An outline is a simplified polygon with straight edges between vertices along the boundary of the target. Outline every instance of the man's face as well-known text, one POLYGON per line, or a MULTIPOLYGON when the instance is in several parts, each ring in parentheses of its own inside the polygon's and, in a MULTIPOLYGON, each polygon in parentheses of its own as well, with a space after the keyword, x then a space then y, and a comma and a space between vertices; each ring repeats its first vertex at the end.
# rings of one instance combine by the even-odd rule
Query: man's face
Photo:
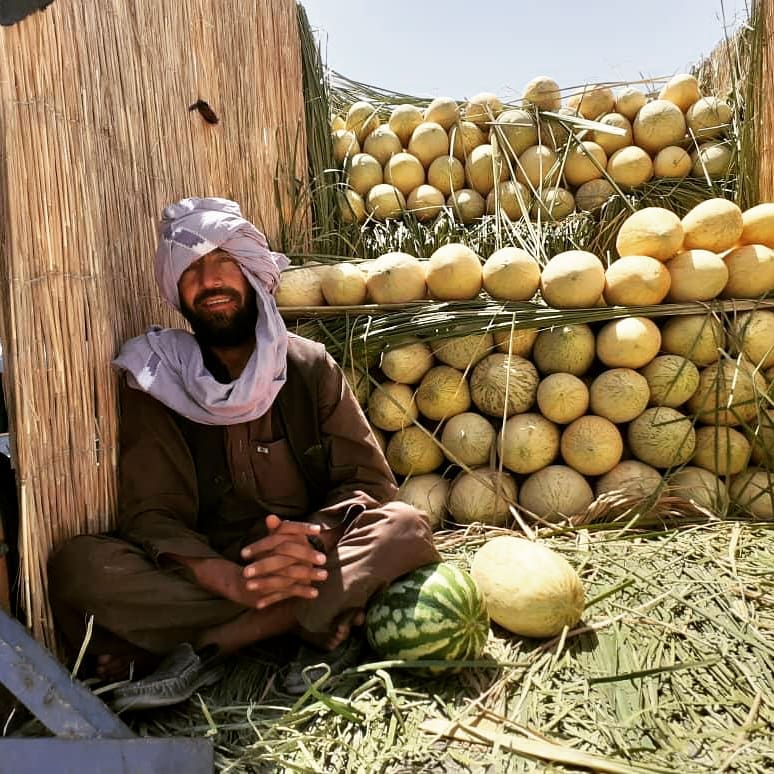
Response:
POLYGON ((246 343, 254 334, 258 315, 254 290, 247 280, 237 262, 225 251, 217 249, 191 264, 181 276, 178 285, 182 313, 190 324, 198 340, 206 346, 219 347, 233 347, 246 343))

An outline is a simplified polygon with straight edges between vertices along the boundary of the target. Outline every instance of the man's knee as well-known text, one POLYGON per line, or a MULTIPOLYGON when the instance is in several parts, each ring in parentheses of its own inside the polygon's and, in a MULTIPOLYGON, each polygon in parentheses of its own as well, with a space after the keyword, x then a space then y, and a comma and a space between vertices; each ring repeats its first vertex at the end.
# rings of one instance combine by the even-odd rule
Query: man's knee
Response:
POLYGON ((433 544, 432 533, 427 516, 423 512, 408 504, 398 501, 392 501, 378 509, 379 517, 374 524, 373 541, 372 545, 376 548, 396 553, 397 557, 401 555, 405 558, 415 556, 417 562, 426 563, 438 560, 438 554, 433 544))

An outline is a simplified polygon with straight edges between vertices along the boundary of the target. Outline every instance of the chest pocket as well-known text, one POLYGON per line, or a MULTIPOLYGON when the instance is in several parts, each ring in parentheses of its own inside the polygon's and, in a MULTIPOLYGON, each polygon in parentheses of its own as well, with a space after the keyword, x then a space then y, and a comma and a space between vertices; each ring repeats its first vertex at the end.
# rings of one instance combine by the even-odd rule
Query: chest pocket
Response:
POLYGON ((294 516, 303 515, 310 510, 310 498, 305 478, 296 461, 289 443, 285 438, 270 442, 252 444, 250 453, 252 467, 261 501, 276 511, 279 515, 294 516))

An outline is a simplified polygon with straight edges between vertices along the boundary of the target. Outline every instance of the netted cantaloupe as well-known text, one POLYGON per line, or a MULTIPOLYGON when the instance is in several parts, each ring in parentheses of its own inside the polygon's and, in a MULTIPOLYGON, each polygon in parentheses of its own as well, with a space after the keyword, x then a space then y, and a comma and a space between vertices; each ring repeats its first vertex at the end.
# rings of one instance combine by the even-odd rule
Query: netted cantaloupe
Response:
POLYGON ((409 104, 397 105, 392 111, 388 123, 389 127, 399 138, 403 147, 407 147, 412 133, 417 126, 424 121, 422 112, 417 106, 409 104))
POLYGON ((494 93, 488 92, 481 92, 472 96, 467 102, 464 109, 464 119, 484 128, 487 128, 497 117, 502 111, 503 107, 501 101, 494 93))
POLYGON ((400 252, 391 252, 378 257, 368 269, 367 286, 368 294, 372 301, 378 304, 403 303, 423 299, 426 293, 425 272, 418 259, 406 253, 400 252))
POLYGON ((577 110, 584 118, 591 119, 595 119, 613 110, 615 103, 615 98, 611 89, 607 87, 598 86, 591 88, 586 88, 581 92, 570 96, 567 101, 567 106, 577 110))
POLYGON ((630 120, 633 121, 638 112, 647 103, 647 96, 641 91, 633 87, 626 87, 616 96, 615 110, 630 120))
POLYGON ((577 110, 566 107, 562 107, 551 115, 541 115, 539 122, 539 142, 548 146, 555 151, 563 152, 567 145, 571 136, 575 133, 573 125, 565 119, 572 119, 580 117, 577 110))
POLYGON ((413 388, 405 384, 390 382, 384 382, 374 389, 369 396, 367 412, 370 422, 378 428, 387 431, 395 431, 408 426, 419 416, 413 388))
POLYGON ((743 231, 742 210, 734 202, 721 198, 712 198, 695 205, 682 219, 684 238, 683 248, 688 249, 700 249, 719 253, 731 248, 739 241, 743 231))
POLYGON ((551 258, 542 270, 540 285, 543 298, 548 305, 560 309, 592 307, 599 298, 605 286, 605 269, 599 258, 589 251, 572 250, 560 253, 551 258))
POLYGON ((719 476, 736 474, 744 470, 750 457, 751 445, 742 433, 730 427, 721 425, 713 425, 697 428, 696 433, 696 446, 692 461, 694 465, 706 469, 719 476))
POLYGON ((526 412, 531 408, 535 401, 539 378, 535 366, 529 361, 519 356, 494 353, 486 357, 475 366, 470 378, 470 388, 472 400, 479 410, 490 416, 501 417, 526 412))
POLYGON ((346 125, 344 118, 338 114, 333 116, 332 117, 330 123, 331 132, 334 132, 338 130, 345 129, 346 125))
POLYGON ((664 351, 671 354, 680 355, 690 360, 698 366, 706 366, 718 360, 720 356, 720 351, 726 347, 726 335, 723 325, 717 317, 707 314, 697 315, 679 315, 669 319, 662 325, 662 346, 664 351))
POLYGON ((443 208, 445 204, 445 198, 443 193, 431 185, 423 184, 411 191, 407 199, 407 209, 421 222, 429 221, 435 218, 443 208))
POLYGON ((498 145, 510 159, 515 159, 527 148, 537 144, 538 140, 537 126, 533 116, 528 110, 520 109, 510 109, 502 112, 497 118, 493 127, 493 134, 497 139, 498 145))
POLYGON ((532 298, 540 284, 540 268, 535 258, 524 250, 514 247, 506 247, 494 252, 485 262, 482 269, 483 288, 494 298, 503 300, 520 301, 526 301, 532 298))
POLYGON ((453 191, 459 190, 465 188, 465 174, 464 167, 461 161, 453 156, 447 155, 439 157, 432 161, 427 171, 427 182, 442 192, 445 196, 449 196, 453 191))
POLYGON ((560 448, 562 457, 565 463, 583 475, 596 476, 605 474, 620 462, 623 451, 623 441, 620 431, 612 422, 600 416, 584 415, 571 423, 562 431, 560 448))
POLYGON ((655 468, 638 460, 625 460, 620 462, 607 473, 599 478, 595 485, 595 493, 597 497, 601 495, 616 492, 630 496, 649 498, 658 493, 663 485, 663 477, 655 468))
POLYGON ((279 285, 275 293, 275 301, 278 307, 307 306, 320 306, 325 305, 325 298, 322 291, 322 278, 327 266, 312 263, 299 267, 291 266, 281 272, 279 285))
POLYGON ((388 159, 384 167, 384 181, 394 186, 406 196, 412 191, 425 182, 425 172, 424 168, 418 159, 410 153, 400 152, 388 159))
POLYGON ((691 154, 692 165, 691 174, 694 177, 708 178, 712 180, 727 177, 734 155, 734 149, 729 142, 719 142, 711 141, 703 143, 695 150, 691 154))
POLYGON ((397 135, 386 125, 381 125, 373 130, 366 139, 363 146, 363 151, 377 159, 382 166, 386 164, 390 157, 401 152, 402 148, 401 142, 397 135))
POLYGON ((532 359, 542 374, 565 372, 578 376, 584 375, 592 365, 595 355, 595 337, 590 327, 586 324, 580 323, 553 327, 539 332, 532 349, 532 359))
POLYGON ((774 365, 774 312, 767 309, 759 309, 743 313, 734 320, 733 327, 737 345, 748 361, 763 372, 774 365))
POLYGON ((460 118, 460 111, 458 103, 453 99, 449 97, 438 97, 431 101, 424 111, 424 121, 437 123, 444 129, 448 131, 460 118))
POLYGON ((653 173, 655 178, 674 178, 678 179, 685 178, 691 171, 693 166, 693 162, 689 153, 684 149, 678 146, 668 146, 658 152, 653 160, 653 173))
POLYGON ((531 194, 525 185, 516 181, 507 180, 498 183, 486 198, 486 212, 493 215, 499 212, 512 220, 517 220, 528 215, 532 202, 531 194))
POLYGON ((529 147, 519 155, 516 164, 516 176, 518 181, 534 189, 551 186, 558 181, 560 166, 557 154, 548 146, 540 144, 529 147))
POLYGON ((725 485, 718 477, 706 469, 694 466, 686 465, 672 474, 669 478, 669 493, 694 503, 716 515, 723 515, 727 507, 727 494, 725 485))
POLYGON ((504 329, 494 331, 494 340, 496 348, 501 352, 520 356, 525 358, 529 358, 538 333, 538 329, 520 328, 504 329))
POLYGON ((569 373, 551 373, 539 382, 536 399, 538 407, 543 416, 556 424, 568 424, 586 413, 589 405, 589 392, 585 383, 577 377, 569 373))
POLYGON ((765 202, 752 207, 743 212, 743 231, 739 240, 741 245, 759 244, 774 248, 774 202, 765 202))
POLYGON ((631 145, 633 141, 632 127, 629 119, 619 113, 611 112, 597 119, 598 123, 620 130, 620 133, 613 133, 601 130, 593 130, 590 135, 592 140, 600 146, 608 157, 618 150, 631 145))
POLYGON ((493 189, 496 182, 502 181, 507 177, 508 171, 501 159, 496 157, 491 144, 485 143, 473 149, 468 156, 465 162, 465 168, 466 178, 469 186, 484 196, 488 195, 493 189))
POLYGON ((332 138, 334 158, 338 164, 343 164, 346 160, 361 152, 360 145, 354 132, 344 129, 340 129, 332 132, 332 138))
POLYGON ((666 264, 670 278, 669 301, 674 302, 706 301, 717 297, 723 290, 728 282, 729 270, 723 259, 715 253, 705 249, 691 249, 680 252, 666 264))
POLYGON ((475 298, 482 288, 482 262, 480 257, 468 247, 460 243, 446 243, 433 252, 426 268, 426 282, 431 298, 442 300, 462 300, 475 298))
POLYGON ((629 368, 614 368, 601 372, 592 382, 589 388, 589 404, 592 413, 615 423, 629 422, 643 412, 648 405, 650 392, 647 380, 643 375, 629 368))
POLYGON ((435 363, 431 348, 427 343, 416 338, 396 347, 384 351, 381 356, 380 367, 385 376, 392 381, 407 384, 417 384, 435 363))
POLYGON ((764 245, 746 245, 734 249, 724 255, 724 260, 729 271, 729 277, 722 294, 724 298, 758 298, 774 290, 774 250, 764 245))
POLYGON ((412 425, 394 433, 390 438, 385 449, 385 456, 392 471, 401 476, 413 476, 426 474, 435 471, 444 461, 443 455, 437 443, 426 429, 412 425))
POLYGON ((327 267, 322 271, 321 288, 323 295, 327 304, 333 306, 350 306, 363 304, 367 298, 366 275, 356 264, 343 261, 327 267))
POLYGON ((412 133, 407 150, 416 157, 426 169, 438 157, 449 155, 449 137, 441 125, 434 122, 425 121, 416 127, 412 133))
POLYGON ((559 453, 560 431, 558 427, 540 414, 528 412, 514 415, 507 420, 497 436, 497 447, 499 458, 504 466, 514 473, 529 474, 541 469, 552 463, 559 453))
POLYGON ((573 628, 581 617, 585 602, 583 586, 577 573, 563 557, 542 544, 503 534, 490 540, 476 552, 471 565, 471 575, 484 596, 489 616, 499 625, 520 636, 542 638, 559 635, 566 627, 573 628))
POLYGON ((463 412, 450 418, 444 425, 441 437, 442 451, 449 461, 455 464, 473 467, 484 465, 489 462, 496 436, 496 432, 489 420, 475 412, 463 412))
POLYGON ((555 111, 561 107, 561 93, 557 82, 548 76, 537 76, 527 83, 522 92, 522 100, 527 103, 535 106, 544 110, 555 111))
POLYGON ((685 403, 696 391, 699 385, 699 371, 695 364, 685 357, 673 354, 658 355, 640 371, 647 381, 650 393, 649 402, 651 406, 665 406, 676 408, 685 403))
POLYGON ((595 142, 587 140, 575 144, 565 156, 563 172, 565 179, 571 186, 576 187, 592 180, 602 178, 607 164, 607 154, 601 146, 595 142))
POLYGON ((519 494, 519 505, 524 509, 541 520, 549 522, 558 522, 577 515, 584 514, 594 499, 592 489, 585 477, 567 465, 551 465, 530 475, 522 484, 519 494))
POLYGON ((575 193, 575 202, 578 210, 589 212, 594 212, 600 208, 608 199, 616 193, 615 189, 611 183, 606 179, 599 179, 590 181, 580 186, 575 193))
POLYGON ((482 130, 475 124, 466 120, 462 120, 453 125, 449 132, 450 144, 452 155, 463 161, 474 148, 486 142, 486 136, 482 130))
POLYGON ((518 489, 515 479, 508 472, 486 467, 478 467, 469 472, 462 471, 452 482, 448 497, 447 506, 450 514, 458 524, 469 524, 477 522, 493 526, 504 526, 510 518, 509 507, 517 503, 518 489))
POLYGON ((670 260, 681 248, 683 243, 683 234, 682 223, 676 214, 664 208, 656 207, 648 207, 635 212, 626 219, 619 230, 616 240, 616 249, 621 257, 628 255, 646 255, 662 261, 670 260))
POLYGON ((635 143, 651 155, 668 146, 679 144, 686 132, 686 120, 682 110, 673 103, 667 100, 658 99, 644 105, 638 112, 633 122, 633 134, 635 143))
POLYGON ((399 488, 395 498, 399 501, 411 505, 426 514, 431 529, 435 530, 440 528, 448 511, 446 505, 450 484, 448 480, 436 473, 430 473, 407 477, 399 488))
POLYGON ((375 186, 369 191, 366 200, 366 208, 369 214, 376 220, 383 221, 401 217, 406 207, 406 203, 405 198, 402 192, 394 186, 386 183, 382 183, 375 186))
POLYGON ((346 129, 354 132, 361 146, 370 133, 381 124, 377 109, 375 106, 366 100, 360 100, 353 103, 349 108, 346 116, 345 123, 346 129))
POLYGON ((486 203, 484 197, 473 189, 465 188, 453 191, 447 199, 447 205, 452 211, 455 218, 464 224, 468 224, 472 223, 483 216, 486 210, 486 203))
POLYGON ((629 255, 614 261, 605 272, 604 299, 608 305, 643 306, 659 304, 666 296, 669 291, 671 282, 670 273, 666 265, 657 259, 646 256, 629 255))
POLYGON ((539 191, 530 208, 530 215, 535 219, 558 221, 562 220, 575 211, 575 201, 571 192, 563 187, 552 186, 539 191))
POLYGON ((729 490, 730 497, 737 505, 757 518, 771 520, 774 516, 774 473, 760 468, 750 468, 745 472, 740 474, 734 478, 730 485, 729 490))
POLYGON ((678 106, 684 114, 695 102, 701 98, 701 94, 699 84, 697 79, 694 75, 687 73, 681 73, 673 76, 662 88, 658 95, 659 99, 667 100, 678 106))
POLYGON ((732 116, 732 111, 730 105, 719 97, 710 95, 699 99, 686 111, 686 118, 687 126, 693 136, 700 141, 717 137, 728 131, 732 116))
POLYGON ((350 188, 346 188, 345 190, 336 192, 339 205, 339 210, 342 221, 346 223, 362 223, 366 217, 365 201, 359 194, 350 188))
POLYGON ((383 171, 382 166, 378 160, 368 153, 357 153, 352 157, 349 165, 347 181, 350 187, 362 196, 366 196, 373 187, 383 182, 383 171))
POLYGON ((421 380, 417 388, 415 398, 417 407, 423 416, 434 421, 440 421, 464 412, 468 410, 471 404, 470 389, 467 381, 460 370, 444 365, 438 365, 430 369, 421 380))
POLYGON ((476 364, 492 351, 494 346, 493 333, 485 332, 483 333, 436 339, 431 344, 432 352, 439 362, 463 371, 476 364))
POLYGON ((695 448, 695 433, 691 419, 683 413, 668 407, 654 407, 647 409, 629 424, 627 432, 627 440, 630 451, 637 459, 656 468, 669 468, 687 463, 693 455, 695 448))
POLYGON ((599 360, 610 368, 622 367, 636 369, 643 367, 657 355, 661 347, 661 335, 659 329, 653 321, 645 317, 630 317, 608 321, 597 334, 596 351, 599 360))
POLYGON ((607 174, 618 186, 627 190, 637 188, 650 180, 654 172, 652 160, 647 152, 637 146, 632 145, 620 149, 612 153, 606 165, 607 174))
POLYGON ((702 422, 710 424, 735 425, 752 422, 758 414, 758 405, 766 391, 766 381, 759 371, 748 361, 740 357, 736 359, 723 359, 704 368, 700 373, 699 387, 687 403, 688 409, 702 422))

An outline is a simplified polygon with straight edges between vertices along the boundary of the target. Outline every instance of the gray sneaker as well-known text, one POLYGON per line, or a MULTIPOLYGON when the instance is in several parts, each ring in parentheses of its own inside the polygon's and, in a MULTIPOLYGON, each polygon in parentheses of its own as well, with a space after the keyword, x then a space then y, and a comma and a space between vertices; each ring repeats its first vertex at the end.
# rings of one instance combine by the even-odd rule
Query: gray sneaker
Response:
POLYGON ((223 663, 216 646, 206 646, 198 652, 188 643, 181 643, 168 654, 164 658, 156 670, 142 679, 116 688, 113 693, 112 709, 117 712, 129 710, 142 710, 173 705, 189 699, 198 689, 214 684, 223 676, 223 663))
POLYGON ((326 675, 333 677, 337 676, 347 669, 357 664, 365 643, 364 637, 358 632, 352 635, 332 651, 322 651, 308 645, 302 644, 295 659, 291 662, 283 682, 283 690, 290 695, 300 695, 306 692, 310 685, 326 675))

